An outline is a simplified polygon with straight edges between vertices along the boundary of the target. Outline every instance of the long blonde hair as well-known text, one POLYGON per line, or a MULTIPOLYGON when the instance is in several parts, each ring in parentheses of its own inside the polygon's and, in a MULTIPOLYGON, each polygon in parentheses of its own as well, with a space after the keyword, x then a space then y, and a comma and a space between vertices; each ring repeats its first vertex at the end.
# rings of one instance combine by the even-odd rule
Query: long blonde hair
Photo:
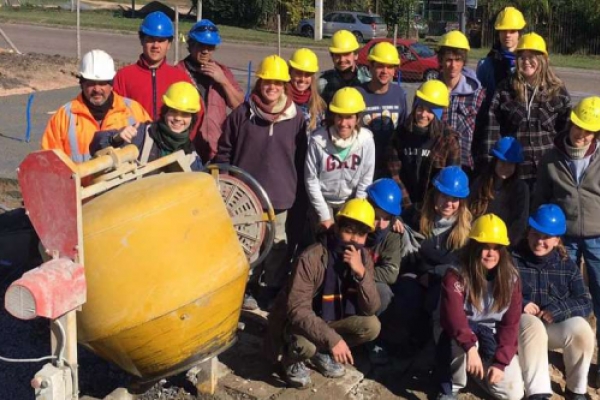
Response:
MULTIPOLYGON (((546 98, 550 99, 556 96, 564 85, 562 81, 554 72, 550 66, 548 57, 541 53, 536 53, 535 56, 540 68, 536 71, 535 76, 534 86, 538 87, 546 98)), ((521 71, 519 62, 517 62, 517 66, 512 83, 513 89, 516 93, 518 100, 523 103, 527 101, 527 82, 521 71)))
MULTIPOLYGON (((467 243, 472 221, 472 215, 468 207, 468 200, 465 198, 459 200, 459 207, 457 211, 457 218, 456 222, 451 229, 447 242, 447 247, 452 251, 460 249, 467 243)), ((435 188, 430 188, 426 194, 421 213, 420 224, 420 232, 427 238, 432 238, 435 219, 437 215, 435 209, 435 202, 437 198, 441 193, 435 188)))
MULTIPOLYGON (((318 79, 315 72, 311 77, 310 92, 311 92, 310 97, 308 104, 308 108, 310 115, 309 127, 309 132, 311 132, 318 128, 317 124, 319 115, 324 115, 327 108, 327 105, 323 99, 320 95, 318 89, 318 79)), ((289 69, 291 74, 294 68, 290 66, 289 69)), ((292 85, 291 81, 289 85, 292 85)))

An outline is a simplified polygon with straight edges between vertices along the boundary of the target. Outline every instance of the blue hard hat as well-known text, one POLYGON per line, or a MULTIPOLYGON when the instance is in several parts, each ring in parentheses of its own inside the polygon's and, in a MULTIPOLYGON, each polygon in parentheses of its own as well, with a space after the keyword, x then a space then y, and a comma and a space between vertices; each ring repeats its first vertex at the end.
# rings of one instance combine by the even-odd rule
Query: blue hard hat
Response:
POLYGON ((534 214, 530 216, 528 222, 530 227, 541 233, 552 236, 560 236, 566 233, 566 218, 564 213, 560 207, 554 204, 544 204, 539 207, 534 214))
POLYGON ((190 30, 188 36, 189 40, 192 40, 202 44, 218 46, 221 42, 221 38, 217 26, 211 21, 207 19, 203 19, 194 24, 190 30))
POLYGON ((149 36, 161 38, 172 38, 174 35, 174 29, 173 24, 169 17, 164 13, 159 11, 155 11, 147 15, 144 19, 140 27, 139 32, 149 36))
POLYGON ((469 194, 469 181, 467 176, 463 170, 458 166, 451 166, 443 168, 433 179, 433 186, 442 193, 457 198, 466 198, 469 194))
POLYGON ((384 178, 374 181, 367 189, 368 199, 377 207, 394 216, 401 216, 401 206, 402 192, 398 185, 393 179, 384 178))
POLYGON ((495 157, 503 161, 511 163, 521 163, 524 159, 522 146, 516 138, 511 136, 507 136, 498 140, 490 151, 490 155, 495 157))

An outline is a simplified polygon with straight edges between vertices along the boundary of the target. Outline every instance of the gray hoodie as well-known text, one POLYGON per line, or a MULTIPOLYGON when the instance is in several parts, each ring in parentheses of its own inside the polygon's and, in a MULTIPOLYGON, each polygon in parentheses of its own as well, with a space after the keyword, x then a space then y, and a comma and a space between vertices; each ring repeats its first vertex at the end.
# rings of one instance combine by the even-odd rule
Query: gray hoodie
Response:
POLYGON ((375 147, 372 132, 362 127, 345 160, 339 160, 339 151, 333 144, 326 127, 323 127, 314 132, 310 139, 305 165, 305 183, 310 201, 321 221, 333 219, 327 204, 338 206, 353 197, 367 198, 366 188, 372 183, 375 163, 375 147))

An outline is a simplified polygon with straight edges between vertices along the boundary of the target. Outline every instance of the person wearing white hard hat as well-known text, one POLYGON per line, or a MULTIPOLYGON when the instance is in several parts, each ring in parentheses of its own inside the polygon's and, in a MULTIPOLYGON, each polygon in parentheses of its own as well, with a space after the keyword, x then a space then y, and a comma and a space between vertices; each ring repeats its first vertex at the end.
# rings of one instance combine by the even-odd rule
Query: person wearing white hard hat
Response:
POLYGON ((110 55, 101 50, 92 50, 84 55, 81 62, 78 75, 81 89, 81 93, 74 99, 63 105, 49 121, 43 135, 41 145, 43 149, 55 149, 64 151, 75 163, 81 163, 90 159, 89 146, 96 132, 102 130, 118 130, 127 126, 151 120, 148 114, 138 102, 121 96, 113 92, 113 79, 115 75, 114 61, 110 55))

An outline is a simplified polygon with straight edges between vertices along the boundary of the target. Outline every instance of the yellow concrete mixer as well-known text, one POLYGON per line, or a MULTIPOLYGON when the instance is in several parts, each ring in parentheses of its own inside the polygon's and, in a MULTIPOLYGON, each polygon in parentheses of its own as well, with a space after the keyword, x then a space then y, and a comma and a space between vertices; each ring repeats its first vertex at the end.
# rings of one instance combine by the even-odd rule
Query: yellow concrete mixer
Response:
POLYGON ((77 166, 60 151, 41 151, 30 154, 19 167, 18 174, 26 210, 49 258, 43 265, 25 274, 7 290, 5 305, 11 314, 24 320, 42 316, 53 321, 53 350, 55 362, 43 368, 32 382, 37 394, 52 391, 65 394, 66 399, 77 398, 77 359, 76 340, 129 373, 149 381, 181 372, 212 358, 234 343, 249 270, 249 258, 259 263, 267 253, 256 256, 261 247, 270 247, 273 239, 274 212, 264 191, 251 177, 234 168, 225 173, 216 165, 207 173, 189 171, 181 151, 141 166, 137 160, 139 151, 133 145, 120 149, 105 149, 96 158, 77 166))

